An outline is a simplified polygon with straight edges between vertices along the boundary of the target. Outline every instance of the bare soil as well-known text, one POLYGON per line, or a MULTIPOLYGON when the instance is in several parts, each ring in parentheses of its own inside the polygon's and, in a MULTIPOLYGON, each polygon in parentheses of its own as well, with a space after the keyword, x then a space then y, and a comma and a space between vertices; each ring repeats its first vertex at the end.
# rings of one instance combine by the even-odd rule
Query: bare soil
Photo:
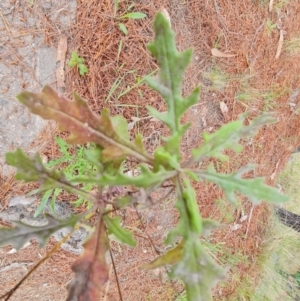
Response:
MULTIPOLYGON (((67 71, 67 95, 75 91, 87 100, 95 112, 100 113, 103 108, 108 107, 112 114, 121 114, 130 122, 132 116, 144 117, 149 115, 145 105, 150 105, 163 112, 167 108, 157 94, 150 90, 143 84, 120 97, 121 93, 136 83, 138 77, 143 77, 158 67, 147 51, 146 44, 153 39, 152 22, 156 12, 164 8, 169 13, 179 49, 194 48, 194 56, 184 79, 183 92, 186 96, 195 86, 201 86, 200 102, 184 116, 183 121, 190 121, 192 125, 182 145, 183 158, 202 141, 201 135, 204 131, 213 132, 227 122, 237 119, 240 114, 247 112, 249 116, 246 121, 266 111, 271 111, 278 120, 276 124, 262 128, 259 133, 251 142, 244 143, 244 151, 240 154, 228 153, 230 160, 222 164, 213 161, 218 171, 228 173, 248 163, 255 163, 257 168, 246 177, 263 176, 269 185, 274 185, 274 178, 284 167, 292 151, 300 145, 299 120, 297 110, 298 98, 292 99, 300 84, 299 50, 287 42, 300 35, 300 6, 296 0, 274 2, 273 8, 269 12, 269 1, 247 0, 241 2, 220 0, 202 1, 120 1, 118 15, 125 12, 130 3, 134 3, 134 10, 146 13, 148 17, 142 20, 129 20, 123 21, 129 31, 126 37, 118 28, 118 22, 114 17, 114 6, 112 1, 87 0, 78 2, 77 24, 66 32, 69 36, 69 53, 74 50, 84 57, 90 71, 86 77, 80 77, 76 70, 67 71), (221 80, 218 87, 209 76, 214 70, 227 75, 227 80, 221 80), (229 58, 214 57, 210 50, 217 47, 222 53, 235 55, 229 58), (109 91, 117 78, 123 80, 108 100, 109 91), (228 112, 224 113, 220 108, 221 101, 227 105, 228 112), (266 25, 268 20, 277 26, 270 31, 266 25), (249 101, 240 98, 242 92, 251 96, 249 101), (284 45, 280 51, 280 33, 284 45), (122 40, 122 50, 118 51, 122 40), (277 92, 270 96, 270 91, 277 92)), ((252 278, 254 288, 259 278, 256 263, 270 212, 269 207, 263 204, 255 207, 242 197, 238 208, 222 205, 223 194, 215 185, 204 183, 195 183, 198 201, 203 217, 212 217, 221 221, 225 225, 213 233, 210 241, 222 245, 222 249, 212 254, 221 265, 228 269, 228 278, 214 290, 214 300, 229 300, 234 297, 236 288, 245 277, 252 278), (247 219, 241 223, 241 217, 246 215, 247 219), (237 224, 241 225, 240 229, 233 228, 237 224), (232 258, 243 258, 232 262, 232 258)), ((167 231, 176 224, 178 218, 176 210, 172 209, 175 200, 171 196, 166 203, 159 203, 141 213, 141 219, 132 211, 122 212, 125 224, 134 228, 139 247, 132 249, 122 246, 112 245, 124 300, 175 300, 183 289, 179 283, 166 280, 166 270, 140 271, 138 266, 157 257, 147 237, 149 235, 159 250, 165 251, 163 240, 167 231)), ((76 257, 62 251, 30 279, 11 300, 21 300, 22 290, 29 293, 46 283, 62 288, 61 293, 50 297, 46 300, 62 300, 65 296, 65 287, 72 275, 69 267, 76 257)), ((168 132, 159 122, 153 122, 144 118, 132 131, 132 135, 139 130, 143 135, 148 151, 152 152, 161 142, 161 137, 168 132)), ((11 178, 2 178, 1 205, 5 207, 10 196, 29 189, 16 183, 11 178)), ((9 249, 3 249, 1 267, 14 262, 27 262, 34 263, 40 258, 25 250, 13 255, 7 253, 9 249)), ((106 300, 119 300, 113 271, 110 280, 104 291, 106 300)), ((2 282, 1 291, 8 290, 22 275, 14 275, 11 281, 2 282)), ((43 153, 51 159, 58 154, 54 145, 50 143, 43 153)), ((57 45, 54 26, 47 33, 48 42, 57 45)), ((5 275, 0 273, 0 279, 5 275)), ((162 196, 158 193, 157 199, 162 196)))

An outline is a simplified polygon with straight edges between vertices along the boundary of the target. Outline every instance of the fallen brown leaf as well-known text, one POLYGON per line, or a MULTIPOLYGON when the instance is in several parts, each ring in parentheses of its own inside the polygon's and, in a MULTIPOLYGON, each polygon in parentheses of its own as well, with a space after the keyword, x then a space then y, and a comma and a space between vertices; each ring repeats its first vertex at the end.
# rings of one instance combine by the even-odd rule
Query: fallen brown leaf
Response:
POLYGON ((84 253, 72 264, 72 269, 75 273, 75 277, 69 285, 69 293, 67 301, 96 301, 101 299, 101 292, 100 288, 107 282, 109 274, 106 259, 106 253, 109 248, 108 239, 106 233, 106 229, 102 218, 99 222, 97 229, 92 236, 84 245, 84 253))
POLYGON ((212 48, 211 51, 211 52, 214 57, 229 58, 234 57, 237 55, 231 54, 226 54, 220 51, 216 48, 212 48))

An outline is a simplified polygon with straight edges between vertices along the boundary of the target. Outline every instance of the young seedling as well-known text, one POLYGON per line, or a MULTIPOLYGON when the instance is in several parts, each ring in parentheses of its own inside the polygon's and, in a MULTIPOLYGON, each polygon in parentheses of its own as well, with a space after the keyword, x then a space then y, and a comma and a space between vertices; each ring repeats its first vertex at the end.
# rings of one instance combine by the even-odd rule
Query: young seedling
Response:
MULTIPOLYGON (((128 19, 142 19, 146 17, 147 17, 147 15, 143 13, 139 12, 127 12, 129 13, 125 13, 120 16, 116 17, 118 21, 120 21, 128 19)), ((127 28, 124 23, 120 22, 118 24, 119 29, 123 32, 125 36, 128 35, 128 32, 127 28)), ((118 0, 115 0, 115 17, 117 14, 118 8, 118 4, 119 4, 118 0)), ((133 8, 134 4, 131 4, 127 9, 126 11, 130 11, 133 8)))
POLYGON ((72 51, 71 55, 71 59, 69 61, 68 66, 71 67, 77 67, 81 76, 83 76, 89 72, 87 71, 89 71, 87 67, 84 63, 84 58, 78 56, 77 52, 76 51, 72 51))
POLYGON ((290 0, 284 0, 277 2, 276 4, 275 2, 274 8, 278 10, 279 11, 281 11, 279 10, 290 2, 290 0))
POLYGON ((300 52, 300 39, 299 37, 295 37, 290 40, 286 42, 285 49, 286 50, 291 54, 294 55, 298 55, 300 52))
POLYGON ((277 24, 272 22, 270 19, 267 19, 266 24, 266 28, 268 37, 270 37, 273 31, 277 26, 277 24))

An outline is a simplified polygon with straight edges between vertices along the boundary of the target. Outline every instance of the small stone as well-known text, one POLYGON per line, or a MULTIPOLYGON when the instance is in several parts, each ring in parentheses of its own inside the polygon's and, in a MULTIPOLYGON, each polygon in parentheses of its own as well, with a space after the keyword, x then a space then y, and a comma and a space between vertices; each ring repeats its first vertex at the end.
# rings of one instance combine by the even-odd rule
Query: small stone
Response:
POLYGON ((158 277, 160 274, 161 273, 159 268, 153 270, 154 275, 158 277))
POLYGON ((35 198, 33 197, 27 197, 20 195, 18 196, 16 196, 11 199, 8 206, 10 207, 19 205, 23 205, 24 206, 32 204, 35 200, 35 198))
POLYGON ((6 253, 8 254, 13 254, 17 253, 17 250, 13 248, 12 250, 11 248, 11 250, 6 253))
POLYGON ((230 228, 233 232, 234 231, 241 229, 239 228, 242 228, 242 225, 240 224, 233 224, 235 225, 231 225, 230 228))
POLYGON ((45 155, 41 155, 42 163, 46 164, 47 162, 48 164, 48 157, 45 155))
POLYGON ((45 10, 50 10, 52 6, 51 0, 44 0, 42 5, 45 10))

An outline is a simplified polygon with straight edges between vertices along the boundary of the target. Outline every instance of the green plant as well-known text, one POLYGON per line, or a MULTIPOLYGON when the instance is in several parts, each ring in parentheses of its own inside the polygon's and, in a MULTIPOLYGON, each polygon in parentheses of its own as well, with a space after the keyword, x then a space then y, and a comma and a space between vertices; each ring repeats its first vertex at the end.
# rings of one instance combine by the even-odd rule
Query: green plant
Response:
MULTIPOLYGON (((146 17, 147 17, 147 15, 143 13, 139 12, 129 12, 134 6, 134 4, 132 4, 125 10, 128 12, 116 17, 119 22, 120 21, 127 19, 142 19, 146 17)), ((119 29, 123 32, 125 36, 128 35, 128 31, 127 28, 124 23, 120 22, 118 25, 119 29)), ((119 4, 119 0, 115 0, 115 13, 114 11, 115 17, 117 14, 119 4)))
MULTIPOLYGON (((125 79, 126 75, 131 74, 134 76, 136 83, 131 86, 129 86, 123 91, 121 90, 115 98, 118 100, 125 95, 131 91, 135 89, 140 87, 141 85, 145 83, 145 78, 140 78, 140 76, 136 75, 136 70, 131 70, 127 72, 120 78, 119 76, 116 80, 115 80, 110 89, 106 98, 105 97, 105 102, 106 102, 114 95, 116 91, 124 80, 124 77, 125 79)), ((156 73, 157 71, 156 69, 146 76, 150 76, 156 73)))
POLYGON ((257 104, 263 103, 262 111, 264 112, 268 112, 272 110, 277 104, 276 100, 289 92, 287 88, 285 87, 280 86, 276 85, 272 85, 269 90, 260 90, 251 86, 246 80, 242 82, 239 92, 236 95, 236 99, 241 100, 239 101, 244 101, 250 105, 250 104, 259 103, 257 104))
POLYGON ((71 59, 69 60, 68 65, 70 67, 77 67, 81 76, 83 76, 89 72, 87 71, 89 71, 87 67, 84 63, 84 58, 78 56, 77 52, 76 51, 72 51, 71 55, 71 59))
POLYGON ((291 39, 292 40, 287 41, 285 45, 285 49, 289 52, 294 55, 296 55, 300 53, 300 39, 299 37, 295 37, 291 39))
POLYGON ((264 106, 263 110, 266 111, 271 111, 276 105, 276 99, 288 93, 288 89, 285 87, 280 86, 276 85, 274 85, 267 91, 261 92, 261 97, 263 98, 264 102, 264 106))
MULTIPOLYGON (((74 93, 74 101, 68 101, 47 85, 40 93, 23 92, 17 98, 34 113, 46 119, 52 119, 58 122, 60 129, 72 132, 67 142, 75 144, 95 143, 95 147, 89 151, 87 159, 95 167, 85 175, 79 175, 67 180, 63 172, 48 168, 43 164, 39 155, 30 158, 19 149, 6 155, 6 161, 17 169, 16 179, 27 181, 40 181, 39 192, 59 188, 82 197, 93 204, 92 208, 83 214, 61 221, 48 216, 49 224, 42 227, 31 227, 19 222, 15 228, 0 230, 0 245, 12 244, 16 248, 20 248, 29 238, 36 238, 44 246, 48 237, 60 227, 75 227, 76 223, 83 222, 91 214, 97 214, 98 222, 91 237, 85 244, 84 254, 74 263, 75 278, 69 288, 68 300, 100 300, 100 288, 108 279, 109 273, 106 261, 106 254, 109 249, 109 235, 113 235, 121 242, 133 247, 136 243, 132 232, 120 227, 121 217, 113 216, 114 210, 130 205, 147 205, 151 197, 151 192, 167 183, 177 194, 176 207, 181 215, 176 227, 170 231, 166 241, 168 251, 153 261, 143 265, 141 269, 151 269, 166 265, 170 265, 170 277, 180 279, 185 285, 187 301, 212 300, 211 289, 225 274, 223 269, 217 265, 207 252, 200 239, 218 226, 216 221, 202 218, 198 208, 196 195, 191 182, 205 180, 214 183, 222 188, 229 202, 237 204, 236 192, 246 195, 255 205, 262 200, 278 203, 289 199, 275 189, 264 184, 261 178, 246 179, 242 176, 254 166, 247 166, 230 174, 217 173, 211 164, 206 170, 195 170, 191 167, 209 157, 218 160, 229 160, 222 150, 229 149, 239 152, 242 148, 238 141, 253 136, 261 126, 275 121, 271 115, 263 115, 255 118, 251 121, 244 115, 237 120, 226 124, 213 134, 203 133, 203 143, 192 150, 188 160, 183 162, 180 153, 181 141, 190 124, 181 124, 181 118, 186 111, 198 101, 199 87, 184 99, 181 95, 181 83, 184 72, 190 61, 193 52, 189 49, 181 53, 176 50, 174 35, 167 20, 158 12, 154 23, 155 39, 148 48, 160 66, 158 75, 154 77, 149 76, 145 79, 149 86, 160 94, 167 104, 168 112, 160 113, 152 107, 148 107, 150 114, 169 127, 170 136, 163 138, 164 144, 156 149, 153 155, 148 154, 143 145, 140 133, 130 142, 127 121, 121 116, 109 116, 108 110, 103 110, 101 116, 95 115, 81 97, 74 93), (129 176, 123 172, 123 161, 132 156, 139 163, 139 173, 129 176), (97 194, 92 194, 78 187, 78 183, 88 183, 97 186, 97 194), (123 187, 133 187, 132 191, 123 189, 123 187), (248 126, 243 125, 246 118, 248 126), (107 191, 111 192, 108 197, 107 191)), ((4 295, 9 297, 21 283, 4 295)))
POLYGON ((284 0, 280 1, 276 3, 275 2, 274 8, 280 11, 280 9, 286 5, 291 1, 289 0, 284 0))
POLYGON ((225 73, 217 68, 214 68, 211 70, 203 73, 203 77, 208 81, 209 81, 209 85, 208 87, 209 89, 214 91, 217 90, 222 90, 226 87, 233 78, 230 77, 230 75, 225 73))
POLYGON ((175 300, 176 301, 187 301, 186 292, 185 291, 181 293, 175 300))
POLYGON ((272 22, 270 19, 267 19, 266 24, 267 35, 270 36, 271 36, 271 35, 273 31, 277 26, 277 24, 272 22))
MULTIPOLYGON (((92 150, 94 146, 91 143, 86 146, 77 146, 70 149, 70 145, 66 143, 62 138, 56 137, 56 143, 58 144, 61 155, 58 159, 52 160, 45 164, 46 168, 51 168, 55 167, 58 171, 59 170, 63 171, 67 181, 72 181, 72 178, 78 176, 83 176, 94 170, 94 167, 91 163, 86 157, 86 153, 92 150)), ((41 200, 40 204, 35 213, 35 217, 42 213, 48 202, 49 198, 51 199, 50 207, 53 213, 55 213, 55 205, 56 199, 62 191, 61 187, 60 188, 52 189, 46 191, 43 196, 41 200)), ((86 201, 83 197, 79 197, 73 203, 76 207, 80 205, 85 205, 86 201)), ((82 190, 89 191, 93 188, 93 184, 87 183, 80 186, 82 190)), ((89 209, 93 205, 89 202, 87 208, 89 209)), ((30 194, 33 194, 37 191, 34 191, 30 194)))
MULTIPOLYGON (((234 222, 234 213, 237 208, 238 205, 233 205, 229 203, 229 204, 223 201, 225 200, 222 199, 220 200, 215 200, 216 206, 221 215, 220 220, 220 222, 227 221, 225 222, 230 223, 234 222)), ((213 212, 209 217, 213 219, 216 212, 213 212)))
POLYGON ((213 48, 217 48, 217 50, 220 46, 220 41, 222 37, 223 39, 224 35, 225 34, 222 33, 218 34, 218 35, 214 43, 213 48))

